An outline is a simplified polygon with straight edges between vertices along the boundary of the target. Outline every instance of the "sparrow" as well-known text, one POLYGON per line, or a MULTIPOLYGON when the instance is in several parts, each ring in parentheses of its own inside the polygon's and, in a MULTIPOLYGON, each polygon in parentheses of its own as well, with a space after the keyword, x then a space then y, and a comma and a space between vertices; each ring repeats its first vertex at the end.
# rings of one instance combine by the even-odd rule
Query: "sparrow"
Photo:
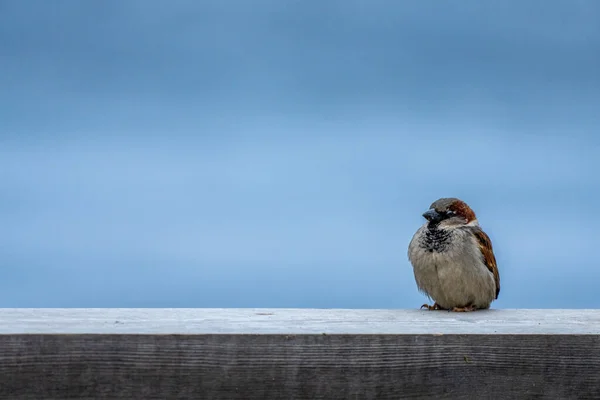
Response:
POLYGON ((432 310, 445 310, 458 312, 473 311, 479 309, 488 309, 492 301, 497 300, 500 290, 500 277, 490 238, 481 228, 474 212, 465 202, 457 198, 440 198, 431 204, 430 208, 422 216, 427 220, 415 233, 408 247, 408 258, 413 267, 414 275, 419 290, 435 301, 433 305, 425 304, 420 307, 432 310))

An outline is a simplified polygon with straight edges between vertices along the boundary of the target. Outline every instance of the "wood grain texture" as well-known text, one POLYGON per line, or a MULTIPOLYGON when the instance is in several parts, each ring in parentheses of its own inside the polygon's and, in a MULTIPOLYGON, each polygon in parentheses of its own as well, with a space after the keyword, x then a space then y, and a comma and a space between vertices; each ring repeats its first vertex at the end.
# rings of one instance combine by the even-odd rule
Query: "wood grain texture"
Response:
POLYGON ((600 334, 597 321, 598 313, 592 310, 546 310, 546 318, 530 310, 500 310, 495 314, 510 322, 502 333, 493 332, 488 328, 502 324, 486 313, 449 317, 447 312, 413 312, 409 310, 379 310, 372 321, 361 325, 357 317, 368 318, 369 310, 223 310, 220 318, 211 310, 24 310, 14 309, 0 317, 0 399, 336 399, 536 399, 573 399, 600 398, 600 334), (416 328, 396 328, 412 332, 384 332, 399 321, 408 324, 409 315, 419 315, 416 328), (557 333, 547 327, 553 322, 560 326, 571 324, 569 332, 557 333), (363 333, 346 333, 354 319, 363 333), (470 329, 470 333, 439 333, 446 323, 450 332, 470 329), (28 322, 41 333, 24 332, 28 322), (229 332, 219 334, 219 320, 229 332), (425 321, 438 325, 430 330, 425 321), (256 318, 260 322, 243 326, 256 318))
POLYGON ((410 310, 340 309, 0 309, 0 334, 19 333, 104 333, 191 334, 318 334, 322 333, 335 334, 507 334, 600 334, 600 310, 563 310, 559 309, 519 310, 490 309, 467 313, 456 313, 444 311, 410 310))
POLYGON ((600 337, 593 335, 504 335, 231 335, 0 335, 0 399, 370 399, 434 398, 469 399, 493 398, 498 399, 539 398, 566 399, 597 398, 600 394, 600 337))

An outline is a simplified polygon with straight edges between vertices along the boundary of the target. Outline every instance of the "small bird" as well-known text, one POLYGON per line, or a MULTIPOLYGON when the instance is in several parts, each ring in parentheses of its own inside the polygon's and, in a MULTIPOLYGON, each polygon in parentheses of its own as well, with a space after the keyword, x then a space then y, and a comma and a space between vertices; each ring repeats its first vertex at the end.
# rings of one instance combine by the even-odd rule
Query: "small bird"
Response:
POLYGON ((422 215, 427 220, 415 233, 408 247, 408 257, 413 267, 415 279, 419 290, 435 301, 433 305, 424 304, 421 308, 432 310, 446 310, 458 312, 473 311, 479 309, 488 309, 492 301, 498 298, 500 290, 500 278, 490 238, 481 228, 474 212, 465 202, 457 198, 440 198, 431 204, 430 209, 422 215))

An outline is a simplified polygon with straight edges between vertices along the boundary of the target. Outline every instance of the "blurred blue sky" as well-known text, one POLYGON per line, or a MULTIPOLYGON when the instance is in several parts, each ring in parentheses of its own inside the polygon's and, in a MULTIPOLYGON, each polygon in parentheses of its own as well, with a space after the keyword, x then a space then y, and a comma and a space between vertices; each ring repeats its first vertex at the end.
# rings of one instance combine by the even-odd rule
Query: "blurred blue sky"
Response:
POLYGON ((406 247, 430 203, 439 197, 458 196, 470 204, 493 241, 502 279, 502 292, 494 308, 599 308, 600 266, 594 253, 599 248, 600 94, 600 1, 490 1, 432 2, 410 1, 324 1, 122 0, 84 1, 3 0, 0 9, 0 307, 273 307, 416 308, 426 300, 416 289, 406 247))

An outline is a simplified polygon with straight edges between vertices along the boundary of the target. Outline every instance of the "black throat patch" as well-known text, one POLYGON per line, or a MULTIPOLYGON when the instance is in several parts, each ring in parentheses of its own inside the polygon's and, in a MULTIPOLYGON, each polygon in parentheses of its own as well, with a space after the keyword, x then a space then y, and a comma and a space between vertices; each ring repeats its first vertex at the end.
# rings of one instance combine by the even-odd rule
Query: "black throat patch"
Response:
POLYGON ((438 224, 429 224, 428 228, 425 232, 425 237, 421 240, 420 247, 430 252, 444 252, 448 246, 452 235, 452 233, 450 230, 438 229, 438 224))

